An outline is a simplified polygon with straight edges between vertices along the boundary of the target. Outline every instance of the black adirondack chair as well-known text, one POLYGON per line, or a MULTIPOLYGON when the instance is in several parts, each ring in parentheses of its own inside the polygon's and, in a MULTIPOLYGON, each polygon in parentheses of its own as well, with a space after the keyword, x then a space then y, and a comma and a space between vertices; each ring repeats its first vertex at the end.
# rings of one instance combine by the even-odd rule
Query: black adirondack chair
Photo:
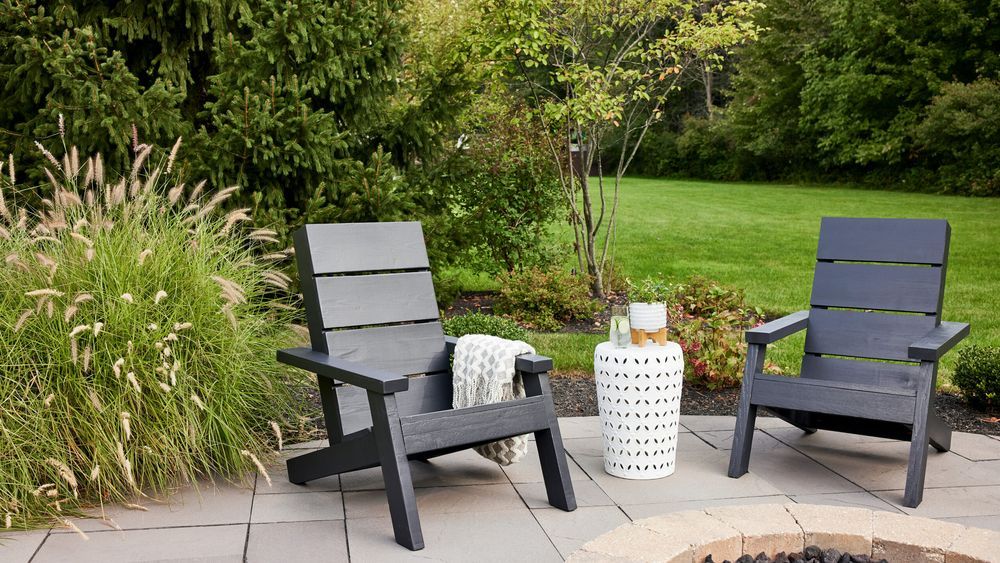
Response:
POLYGON ((317 374, 330 446, 287 461, 289 480, 297 484, 344 472, 381 466, 396 542, 414 551, 424 546, 408 461, 427 459, 512 436, 534 432, 549 504, 570 512, 576 504, 547 376, 553 361, 540 355, 519 355, 515 366, 525 385, 526 399, 452 410, 452 385, 449 362, 456 341, 443 335, 420 222, 307 225, 295 233, 294 240, 312 347, 280 350, 278 360, 317 374), (366 395, 367 408, 359 407, 358 394, 366 395))
POLYGON ((969 324, 940 321, 951 229, 946 220, 823 218, 809 311, 798 312, 746 332, 749 346, 728 475, 735 478, 747 473, 757 409, 761 407, 810 434, 821 429, 911 441, 904 505, 916 508, 922 499, 929 444, 942 453, 950 448, 951 429, 932 411, 939 358, 969 333, 969 324), (762 375, 766 346, 805 328, 807 332, 800 378, 762 375))

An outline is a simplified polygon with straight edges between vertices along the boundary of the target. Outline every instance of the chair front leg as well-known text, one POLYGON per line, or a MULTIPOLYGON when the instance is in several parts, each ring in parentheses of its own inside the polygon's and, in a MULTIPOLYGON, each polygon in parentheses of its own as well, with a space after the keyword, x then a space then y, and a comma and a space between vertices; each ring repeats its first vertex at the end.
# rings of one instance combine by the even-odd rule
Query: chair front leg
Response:
POLYGON ((932 406, 931 402, 936 384, 937 362, 923 361, 920 366, 920 381, 917 390, 906 483, 903 505, 910 508, 915 508, 921 503, 925 480, 927 459, 930 436, 929 420, 932 415, 931 410, 932 406))
POLYGON ((577 504, 561 435, 551 396, 551 389, 546 373, 522 373, 522 380, 525 386, 526 395, 531 396, 545 395, 549 400, 544 403, 549 423, 548 428, 536 431, 534 435, 539 457, 548 500, 551 506, 567 511, 572 511, 577 508, 577 504))
POLYGON ((745 474, 748 470, 756 416, 758 407, 751 403, 752 388, 755 374, 762 372, 766 349, 766 344, 749 344, 736 424, 734 434, 728 476, 732 478, 737 478, 745 474))
POLYGON ((378 393, 369 391, 368 396, 380 463, 396 541, 401 545, 413 551, 423 549, 424 545, 410 469, 407 458, 395 395, 378 393))

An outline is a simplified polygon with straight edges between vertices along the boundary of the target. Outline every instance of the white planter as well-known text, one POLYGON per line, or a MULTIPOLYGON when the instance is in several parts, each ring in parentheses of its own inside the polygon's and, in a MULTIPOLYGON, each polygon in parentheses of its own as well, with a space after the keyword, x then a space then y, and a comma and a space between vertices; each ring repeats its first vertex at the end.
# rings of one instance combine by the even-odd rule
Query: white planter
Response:
POLYGON ((656 331, 666 327, 666 307, 665 303, 631 303, 629 306, 629 315, 630 325, 633 330, 656 331))

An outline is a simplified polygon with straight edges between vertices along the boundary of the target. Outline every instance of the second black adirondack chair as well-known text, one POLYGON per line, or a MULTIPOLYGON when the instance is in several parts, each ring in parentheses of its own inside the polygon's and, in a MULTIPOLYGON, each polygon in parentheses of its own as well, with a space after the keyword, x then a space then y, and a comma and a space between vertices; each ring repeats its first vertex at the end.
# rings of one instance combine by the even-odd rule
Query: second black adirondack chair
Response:
POLYGON ((950 225, 942 220, 823 218, 809 311, 799 312, 745 332, 749 347, 728 475, 735 478, 747 473, 756 412, 761 407, 807 432, 823 429, 911 441, 903 505, 916 508, 922 499, 929 443, 940 452, 950 449, 951 430, 933 411, 938 359, 970 332, 967 323, 940 322, 950 238, 950 225), (762 374, 766 346, 805 328, 805 352, 799 379, 762 374))
POLYGON ((408 460, 423 460, 516 435, 534 433, 549 504, 569 512, 577 508, 547 377, 552 361, 539 355, 520 355, 514 364, 524 383, 526 399, 452 410, 452 383, 448 360, 456 341, 443 335, 420 222, 307 225, 295 233, 294 240, 312 347, 278 351, 278 360, 317 374, 330 446, 287 461, 289 480, 297 484, 348 471, 381 466, 396 542, 415 551, 424 547, 408 460), (367 408, 357 408, 359 393, 366 397, 367 408))

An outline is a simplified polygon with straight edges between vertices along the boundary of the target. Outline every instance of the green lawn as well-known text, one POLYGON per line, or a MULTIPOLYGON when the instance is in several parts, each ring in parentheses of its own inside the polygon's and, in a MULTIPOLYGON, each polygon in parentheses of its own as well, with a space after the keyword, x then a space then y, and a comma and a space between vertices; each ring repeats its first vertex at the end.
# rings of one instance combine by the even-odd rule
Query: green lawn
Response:
MULTIPOLYGON (((621 272, 631 277, 660 274, 677 281, 696 273, 745 290, 750 303, 773 313, 787 313, 807 307, 821 216, 947 218, 952 226, 951 254, 944 307, 945 319, 972 323, 972 334, 966 342, 1000 346, 1000 199, 982 199, 819 186, 719 183, 630 178, 624 182, 620 200, 616 262, 621 272)), ((538 335, 534 343, 541 353, 553 355, 557 366, 567 369, 588 369, 594 337, 583 335, 538 335)), ((773 358, 785 367, 796 369, 802 344, 801 337, 785 343, 773 351, 773 358)), ((945 360, 944 371, 948 373, 955 360, 954 352, 945 360)))

